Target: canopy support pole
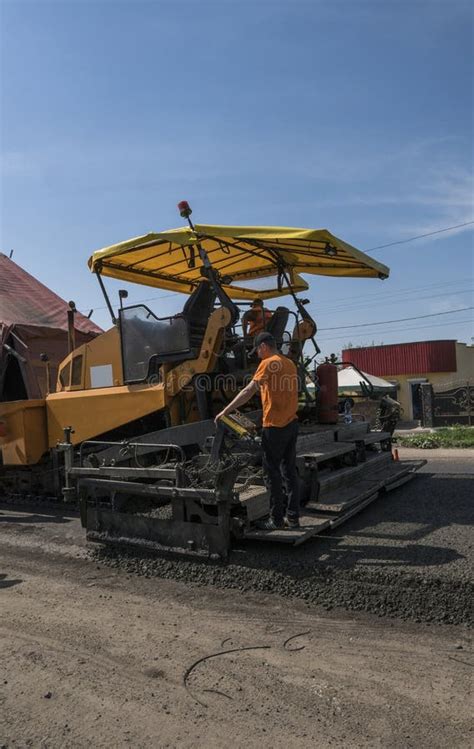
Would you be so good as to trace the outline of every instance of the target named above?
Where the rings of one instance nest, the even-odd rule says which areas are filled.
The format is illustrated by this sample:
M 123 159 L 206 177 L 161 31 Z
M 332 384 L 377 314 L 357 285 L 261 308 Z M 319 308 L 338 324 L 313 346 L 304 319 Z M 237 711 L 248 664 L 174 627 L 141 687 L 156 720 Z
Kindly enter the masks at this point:
M 216 294 L 217 297 L 223 306 L 228 309 L 231 315 L 231 324 L 234 325 L 238 321 L 240 313 L 237 307 L 223 289 L 218 279 L 218 275 L 211 263 L 208 255 L 202 246 L 199 239 L 196 244 L 200 258 L 203 264 L 202 274 L 207 278 Z M 181 215 L 185 216 L 192 231 L 199 237 L 199 235 L 196 231 L 189 212 Z
M 283 276 L 287 284 L 288 289 L 302 318 L 309 320 L 313 323 L 315 329 L 317 330 L 317 326 L 311 315 L 306 310 L 301 302 L 297 297 L 292 286 L 291 279 L 288 274 L 285 267 L 279 261 L 279 257 L 275 259 L 276 265 L 277 263 L 279 277 Z M 320 349 L 315 339 L 314 334 L 310 338 L 315 348 L 316 355 L 320 354 Z M 301 359 L 302 358 L 302 351 L 301 354 Z
M 115 316 L 110 300 L 108 296 L 99 270 L 95 270 L 95 274 L 99 282 L 100 287 L 104 297 L 108 309 L 111 316 L 112 321 L 113 325 L 117 325 L 117 319 Z

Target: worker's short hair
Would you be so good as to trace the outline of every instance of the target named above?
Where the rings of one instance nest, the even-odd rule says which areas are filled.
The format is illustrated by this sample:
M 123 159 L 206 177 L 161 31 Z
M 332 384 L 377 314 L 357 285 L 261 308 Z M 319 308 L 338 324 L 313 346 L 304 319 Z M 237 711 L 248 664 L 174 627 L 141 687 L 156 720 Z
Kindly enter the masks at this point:
M 277 349 L 276 341 L 274 337 L 270 332 L 263 331 L 255 336 L 254 340 L 254 344 L 253 348 L 250 353 L 251 354 L 255 353 L 259 345 L 264 344 L 268 346 L 272 349 Z
M 257 298 L 253 300 L 252 305 L 252 306 L 257 305 L 263 305 L 263 300 L 261 298 Z

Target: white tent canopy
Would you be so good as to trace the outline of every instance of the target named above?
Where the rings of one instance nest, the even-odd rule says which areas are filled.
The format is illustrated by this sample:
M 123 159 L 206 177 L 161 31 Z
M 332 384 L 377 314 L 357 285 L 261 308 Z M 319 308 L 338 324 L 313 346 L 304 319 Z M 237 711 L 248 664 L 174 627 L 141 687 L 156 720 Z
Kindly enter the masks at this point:
M 361 381 L 366 383 L 361 376 L 358 371 L 351 366 L 348 366 L 338 371 L 338 390 L 343 392 L 356 391 L 361 391 Z M 380 391 L 387 391 L 392 390 L 396 387 L 395 384 L 376 376 L 363 372 L 364 377 L 369 380 L 375 390 Z

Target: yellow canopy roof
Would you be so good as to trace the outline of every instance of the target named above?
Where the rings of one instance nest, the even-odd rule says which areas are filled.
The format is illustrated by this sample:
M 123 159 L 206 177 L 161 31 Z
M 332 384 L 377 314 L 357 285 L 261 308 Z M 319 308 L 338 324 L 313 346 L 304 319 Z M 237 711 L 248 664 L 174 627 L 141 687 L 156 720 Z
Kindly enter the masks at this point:
M 288 287 L 282 271 L 286 273 L 295 292 L 305 290 L 309 286 L 299 273 L 346 277 L 364 277 L 387 278 L 390 269 L 322 228 L 316 230 L 280 227 L 241 227 L 196 225 L 194 231 L 188 227 L 144 235 L 94 252 L 88 262 L 91 270 L 117 279 L 190 294 L 201 279 L 202 262 L 197 247 L 198 242 L 205 251 L 214 269 L 220 273 L 223 289 L 235 299 L 271 298 L 288 294 Z M 274 276 L 275 282 L 260 289 L 242 286 L 241 283 Z

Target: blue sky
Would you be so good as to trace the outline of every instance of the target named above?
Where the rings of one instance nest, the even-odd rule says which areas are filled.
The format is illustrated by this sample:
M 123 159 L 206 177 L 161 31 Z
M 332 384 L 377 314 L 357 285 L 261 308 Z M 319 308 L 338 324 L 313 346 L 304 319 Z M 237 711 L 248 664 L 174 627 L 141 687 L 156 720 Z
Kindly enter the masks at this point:
M 326 228 L 362 250 L 472 220 L 473 128 L 472 9 L 464 0 L 427 0 L 360 2 L 284 0 L 165 2 L 1 1 L 1 251 L 14 250 L 14 260 L 81 309 L 95 308 L 94 319 L 105 327 L 110 323 L 96 281 L 85 265 L 92 250 L 141 234 L 181 225 L 175 203 L 186 198 L 194 208 L 193 218 L 200 223 L 281 225 Z M 319 344 L 326 354 L 352 341 L 354 345 L 443 338 L 472 342 L 472 311 L 408 322 L 331 331 L 326 328 L 444 312 L 473 305 L 473 225 L 450 232 L 372 252 L 392 269 L 389 281 L 311 277 L 311 310 L 320 327 Z M 149 304 L 160 316 L 180 310 L 185 297 L 131 285 L 129 300 L 155 299 Z M 114 300 L 121 284 L 108 282 Z

